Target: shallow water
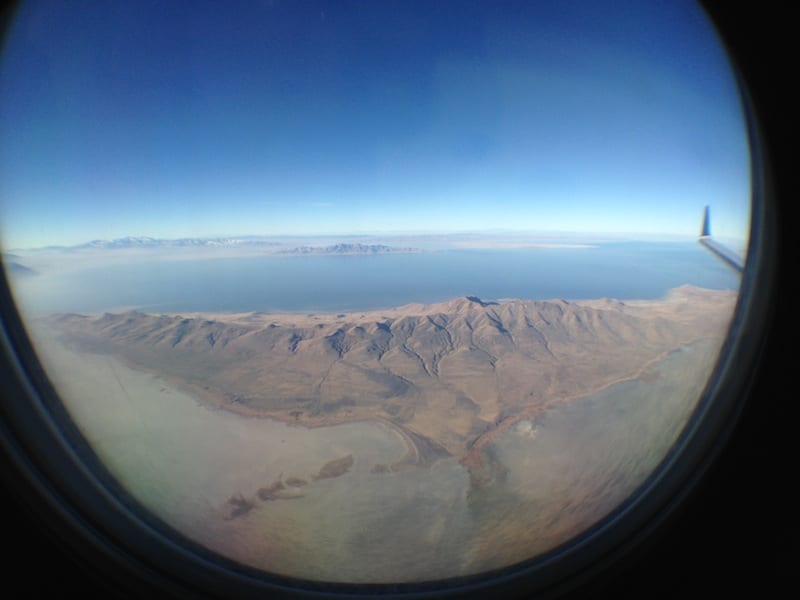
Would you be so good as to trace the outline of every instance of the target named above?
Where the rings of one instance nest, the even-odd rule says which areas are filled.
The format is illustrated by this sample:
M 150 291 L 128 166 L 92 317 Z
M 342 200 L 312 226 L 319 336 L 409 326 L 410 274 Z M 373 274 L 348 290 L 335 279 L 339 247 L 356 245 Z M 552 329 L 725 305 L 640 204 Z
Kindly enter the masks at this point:
M 230 558 L 267 571 L 316 580 L 384 582 L 426 580 L 469 574 L 522 561 L 564 542 L 611 511 L 646 478 L 668 450 L 688 418 L 716 354 L 717 345 L 703 342 L 673 353 L 652 368 L 654 382 L 629 381 L 549 410 L 541 419 L 512 426 L 489 447 L 499 474 L 489 486 L 475 486 L 467 470 L 453 458 L 440 460 L 431 467 L 381 474 L 370 472 L 376 464 L 399 461 L 406 449 L 400 438 L 384 425 L 363 422 L 311 430 L 207 407 L 152 374 L 133 370 L 110 357 L 74 353 L 40 338 L 44 362 L 74 420 L 108 468 L 143 506 L 189 537 Z M 309 483 L 295 490 L 303 497 L 261 501 L 256 491 L 281 477 L 305 479 Z M 338 477 L 313 480 L 325 462 L 350 454 L 355 458 L 351 470 Z M 228 498 L 238 494 L 252 502 L 252 510 L 232 519 Z
M 530 433 L 523 428 L 511 428 L 496 440 L 493 449 L 496 459 L 509 470 L 505 483 L 488 491 L 480 501 L 486 516 L 474 556 L 475 564 L 500 567 L 546 551 L 583 531 L 617 508 L 651 475 L 675 442 L 692 413 L 715 361 L 719 347 L 716 342 L 705 341 L 686 346 L 672 353 L 648 370 L 654 381 L 631 380 L 619 383 L 599 392 L 570 402 L 552 409 L 534 423 Z M 509 506 L 508 513 L 492 512 L 493 503 Z

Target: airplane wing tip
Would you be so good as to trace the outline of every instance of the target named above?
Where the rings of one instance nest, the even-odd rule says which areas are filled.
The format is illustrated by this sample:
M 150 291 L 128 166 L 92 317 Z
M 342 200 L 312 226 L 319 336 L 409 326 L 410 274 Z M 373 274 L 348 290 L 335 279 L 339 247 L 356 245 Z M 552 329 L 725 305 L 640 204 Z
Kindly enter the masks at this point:
M 715 240 L 711 237 L 710 216 L 710 208 L 707 204 L 704 209 L 703 220 L 699 237 L 698 242 L 726 264 L 740 274 L 743 272 L 744 262 L 738 255 Z

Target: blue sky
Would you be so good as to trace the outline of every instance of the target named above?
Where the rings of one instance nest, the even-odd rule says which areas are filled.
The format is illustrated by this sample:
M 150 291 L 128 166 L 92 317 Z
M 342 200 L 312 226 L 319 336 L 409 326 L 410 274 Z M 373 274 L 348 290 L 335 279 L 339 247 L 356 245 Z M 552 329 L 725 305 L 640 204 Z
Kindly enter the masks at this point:
M 132 235 L 167 237 L 263 234 L 438 232 L 495 229 L 697 235 L 704 204 L 712 205 L 715 234 L 745 238 L 749 217 L 749 153 L 735 83 L 722 48 L 704 14 L 690 2 L 281 2 L 140 2 L 33 2 L 22 6 L 7 37 L 0 67 L 0 243 L 7 248 L 73 243 Z

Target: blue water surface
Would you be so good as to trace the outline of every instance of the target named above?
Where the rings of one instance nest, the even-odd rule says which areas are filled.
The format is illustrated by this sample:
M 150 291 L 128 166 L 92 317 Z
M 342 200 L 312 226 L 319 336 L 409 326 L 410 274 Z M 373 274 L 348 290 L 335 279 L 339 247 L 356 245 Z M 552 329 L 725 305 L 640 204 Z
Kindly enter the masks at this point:
M 650 299 L 662 297 L 669 289 L 685 284 L 716 289 L 739 289 L 739 276 L 695 243 L 615 242 L 588 248 L 539 248 L 483 250 L 447 250 L 427 253 L 324 256 L 266 256 L 149 262 L 131 264 L 95 266 L 63 274 L 46 273 L 18 284 L 19 299 L 36 312 L 97 312 L 130 307 L 149 312 L 332 311 L 357 311 L 397 306 L 413 302 L 431 303 L 468 295 L 488 299 L 516 298 L 535 299 L 583 299 L 607 297 L 621 299 Z

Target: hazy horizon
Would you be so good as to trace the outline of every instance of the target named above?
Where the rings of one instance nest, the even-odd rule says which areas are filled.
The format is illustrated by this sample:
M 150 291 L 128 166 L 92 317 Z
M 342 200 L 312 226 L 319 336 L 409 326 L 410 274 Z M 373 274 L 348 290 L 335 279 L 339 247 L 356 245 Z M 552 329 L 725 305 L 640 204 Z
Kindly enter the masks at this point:
M 339 241 L 358 240 L 368 243 L 394 242 L 399 243 L 416 240 L 440 240 L 444 243 L 467 239 L 486 242 L 512 241 L 534 245 L 548 245 L 559 246 L 580 243 L 590 244 L 610 241 L 673 242 L 683 242 L 697 240 L 697 232 L 691 233 L 641 232 L 631 231 L 551 230 L 503 229 L 488 229 L 424 231 L 404 230 L 369 231 L 350 231 L 344 232 L 328 231 L 293 233 L 273 233 L 219 232 L 202 235 L 179 237 L 165 237 L 140 232 L 112 237 L 74 240 L 50 243 L 38 246 L 5 247 L 4 253 L 33 251 L 74 249 L 102 242 L 119 242 L 127 240 L 150 240 L 160 242 L 174 242 L 190 240 L 205 241 L 225 241 L 232 240 L 245 242 L 270 241 L 286 244 L 305 242 L 323 244 Z M 744 247 L 748 237 L 717 236 L 715 232 L 714 237 L 726 243 Z

